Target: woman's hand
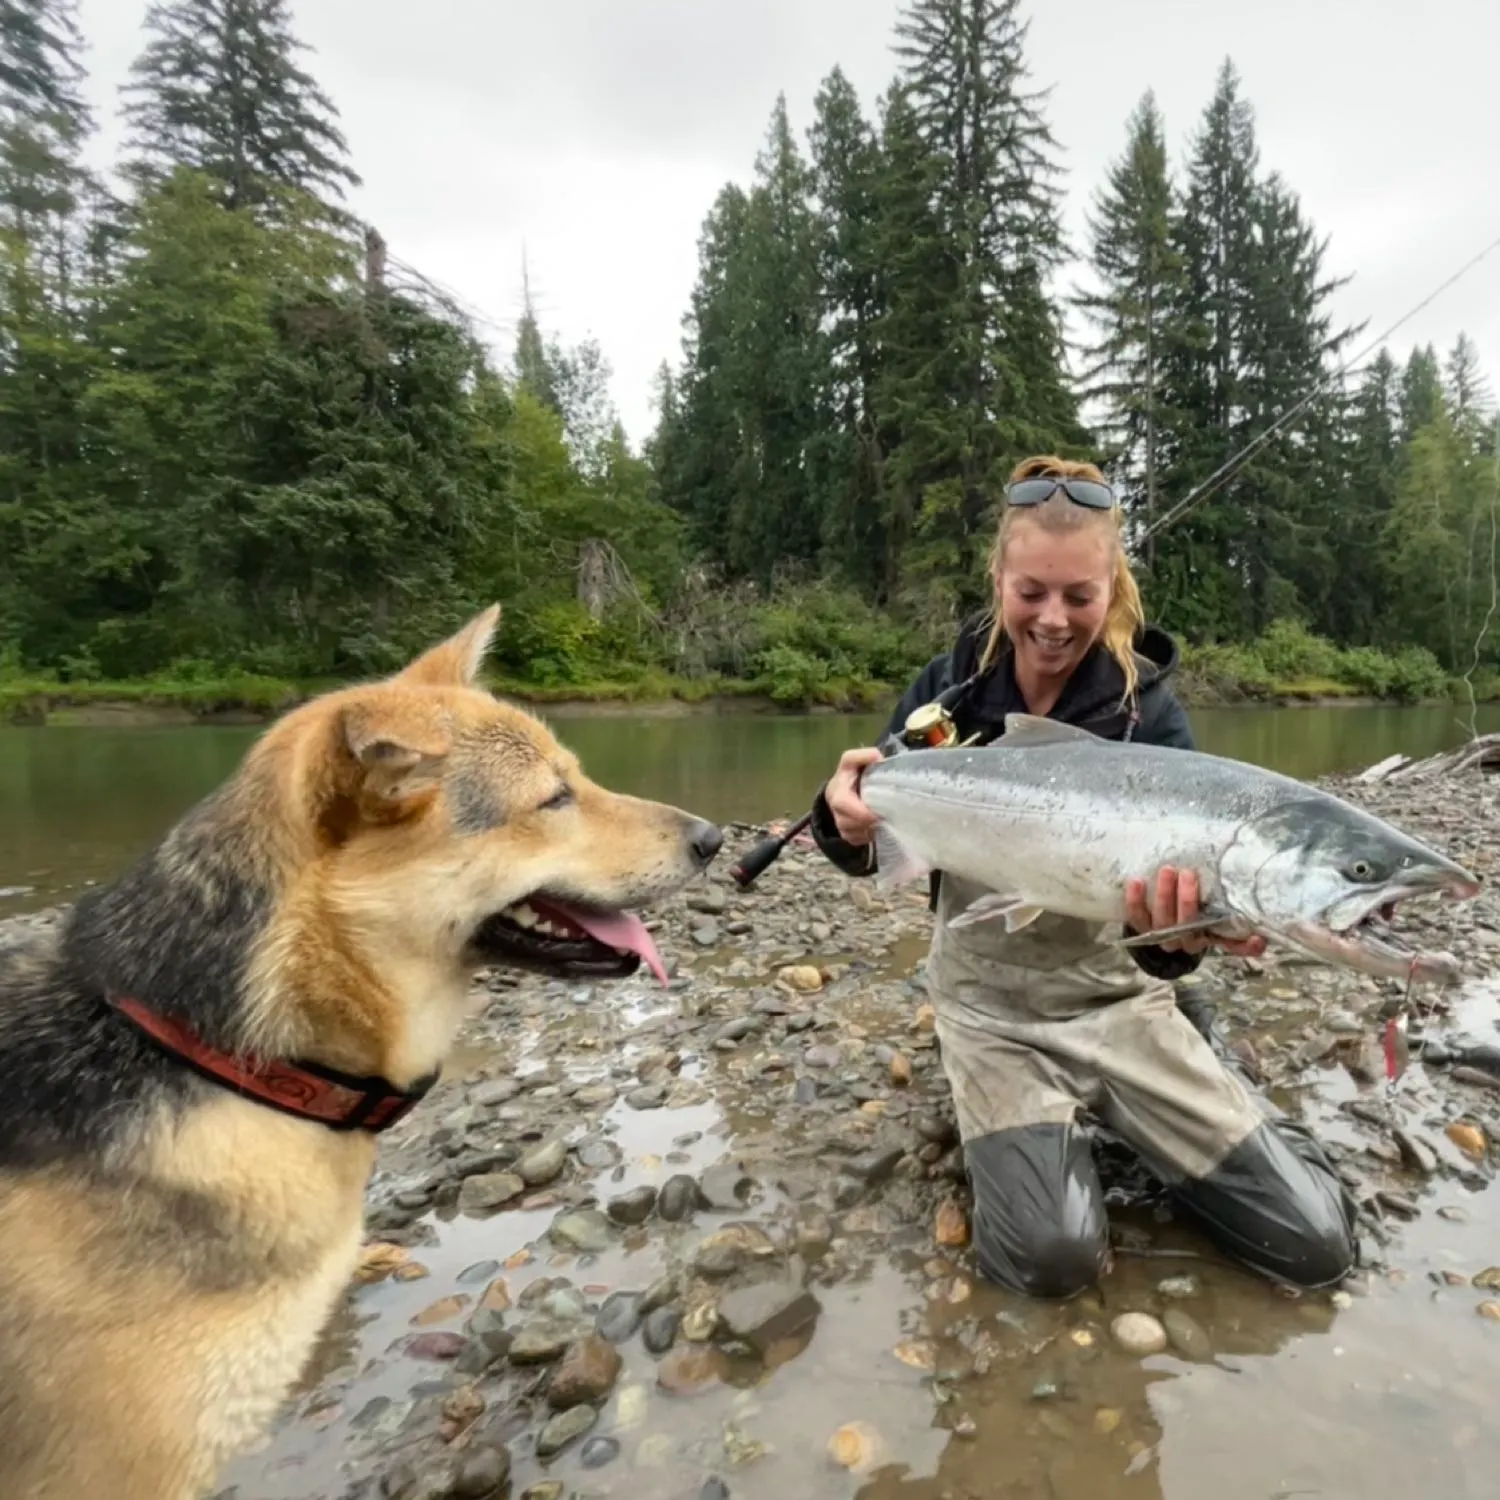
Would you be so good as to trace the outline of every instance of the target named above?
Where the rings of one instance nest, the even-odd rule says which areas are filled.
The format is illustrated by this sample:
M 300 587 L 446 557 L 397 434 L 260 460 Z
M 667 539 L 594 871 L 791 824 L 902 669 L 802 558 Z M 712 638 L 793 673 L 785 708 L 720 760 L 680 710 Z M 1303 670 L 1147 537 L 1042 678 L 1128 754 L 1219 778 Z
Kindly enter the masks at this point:
M 1135 932 L 1145 935 L 1153 931 L 1193 921 L 1201 915 L 1199 881 L 1196 871 L 1164 866 L 1157 872 L 1153 885 L 1151 906 L 1147 905 L 1147 881 L 1138 877 L 1128 878 L 1126 888 L 1126 922 Z M 1257 935 L 1241 940 L 1223 938 L 1204 932 L 1166 940 L 1160 946 L 1164 951 L 1201 952 L 1212 946 L 1243 956 L 1254 957 L 1264 952 L 1267 945 L 1265 937 Z
M 863 770 L 882 759 L 881 752 L 872 746 L 847 750 L 841 757 L 836 772 L 827 785 L 825 797 L 840 837 L 853 846 L 863 846 L 871 842 L 879 818 L 864 803 L 859 792 L 859 780 Z

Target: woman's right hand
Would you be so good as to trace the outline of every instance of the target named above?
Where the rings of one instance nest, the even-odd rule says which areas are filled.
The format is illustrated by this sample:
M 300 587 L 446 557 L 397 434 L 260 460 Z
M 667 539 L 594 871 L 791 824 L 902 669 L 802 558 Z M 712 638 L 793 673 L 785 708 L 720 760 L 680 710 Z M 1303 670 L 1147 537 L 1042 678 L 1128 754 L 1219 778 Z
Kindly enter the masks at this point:
M 863 770 L 883 758 L 878 748 L 861 747 L 848 750 L 841 756 L 836 772 L 827 784 L 825 798 L 839 835 L 847 843 L 855 847 L 870 844 L 879 819 L 866 805 L 860 796 L 859 781 Z

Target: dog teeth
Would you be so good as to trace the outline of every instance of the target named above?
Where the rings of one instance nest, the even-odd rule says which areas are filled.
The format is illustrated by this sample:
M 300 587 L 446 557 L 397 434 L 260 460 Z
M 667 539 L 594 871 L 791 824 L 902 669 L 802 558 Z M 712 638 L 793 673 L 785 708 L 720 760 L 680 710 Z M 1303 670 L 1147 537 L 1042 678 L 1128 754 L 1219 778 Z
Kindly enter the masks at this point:
M 532 928 L 541 925 L 545 931 L 545 926 L 534 909 L 527 904 L 521 903 L 509 909 L 507 914 L 512 921 L 524 928 Z

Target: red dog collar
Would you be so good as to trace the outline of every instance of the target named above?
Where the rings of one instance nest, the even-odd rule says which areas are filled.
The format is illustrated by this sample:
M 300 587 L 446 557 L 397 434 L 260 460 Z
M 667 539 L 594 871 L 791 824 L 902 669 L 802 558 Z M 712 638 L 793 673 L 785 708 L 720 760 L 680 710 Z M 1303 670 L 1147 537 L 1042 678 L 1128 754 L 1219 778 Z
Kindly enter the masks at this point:
M 407 1115 L 438 1081 L 436 1073 L 418 1081 L 409 1091 L 396 1090 L 385 1078 L 351 1076 L 313 1063 L 235 1058 L 208 1045 L 188 1025 L 157 1013 L 132 998 L 111 993 L 106 996 L 108 1003 L 158 1046 L 207 1079 L 282 1112 L 342 1131 L 360 1129 L 374 1134 L 385 1130 Z

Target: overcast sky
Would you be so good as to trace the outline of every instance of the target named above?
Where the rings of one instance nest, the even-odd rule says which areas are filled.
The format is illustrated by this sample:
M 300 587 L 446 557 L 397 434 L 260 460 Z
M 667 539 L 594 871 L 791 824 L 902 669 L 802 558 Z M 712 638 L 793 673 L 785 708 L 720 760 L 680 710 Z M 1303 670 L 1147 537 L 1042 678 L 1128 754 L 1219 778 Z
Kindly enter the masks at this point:
M 393 254 L 461 295 L 507 358 L 521 301 L 523 243 L 544 328 L 568 341 L 597 336 L 614 368 L 614 396 L 633 441 L 650 428 L 650 379 L 663 357 L 676 364 L 703 216 L 725 180 L 748 181 L 778 90 L 803 141 L 819 81 L 838 63 L 870 105 L 892 75 L 891 30 L 898 0 L 291 0 L 299 35 L 316 50 L 304 60 L 336 103 L 363 183 L 351 205 L 385 234 Z M 1082 213 L 1123 143 L 1125 120 L 1145 88 L 1155 89 L 1178 161 L 1226 55 L 1234 59 L 1256 113 L 1263 165 L 1281 170 L 1330 244 L 1330 269 L 1355 276 L 1340 294 L 1340 311 L 1374 337 L 1500 233 L 1500 119 L 1493 80 L 1500 53 L 1500 2 L 1485 0 L 1033 0 L 1028 54 L 1035 84 L 1053 89 L 1048 113 L 1068 170 L 1067 224 L 1081 242 Z M 1462 329 L 1475 338 L 1494 384 L 1500 390 L 1500 250 L 1392 339 L 1398 354 L 1420 339 L 1447 348 Z M 93 87 L 108 150 L 118 138 L 117 89 L 139 48 L 145 0 L 82 0 Z

